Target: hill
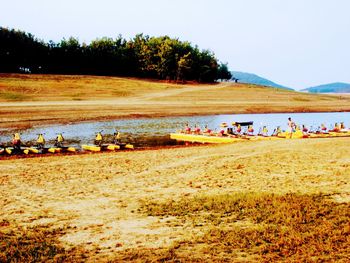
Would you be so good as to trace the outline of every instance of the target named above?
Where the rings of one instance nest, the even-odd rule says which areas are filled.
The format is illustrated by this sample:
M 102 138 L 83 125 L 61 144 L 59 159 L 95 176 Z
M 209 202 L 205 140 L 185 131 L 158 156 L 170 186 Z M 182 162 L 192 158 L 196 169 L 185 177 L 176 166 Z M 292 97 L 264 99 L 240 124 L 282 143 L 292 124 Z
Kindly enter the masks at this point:
M 350 84 L 346 83 L 336 82 L 338 83 L 331 83 L 317 86 L 308 88 L 302 90 L 300 91 L 304 91 L 312 93 L 350 93 Z
M 231 71 L 232 75 L 233 76 L 231 80 L 239 79 L 238 80 L 238 82 L 243 83 L 254 84 L 258 85 L 267 86 L 284 89 L 293 90 L 293 89 L 286 87 L 269 80 L 259 76 L 255 74 L 243 72 L 235 71 Z

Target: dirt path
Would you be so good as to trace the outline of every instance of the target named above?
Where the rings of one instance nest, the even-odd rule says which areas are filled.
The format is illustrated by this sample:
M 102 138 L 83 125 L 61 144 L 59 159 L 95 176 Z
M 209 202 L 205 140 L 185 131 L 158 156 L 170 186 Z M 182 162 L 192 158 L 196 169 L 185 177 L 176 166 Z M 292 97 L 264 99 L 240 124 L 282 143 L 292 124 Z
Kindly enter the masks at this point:
M 66 233 L 59 238 L 68 248 L 82 245 L 88 249 L 99 249 L 99 253 L 91 255 L 91 260 L 98 259 L 127 248 L 136 248 L 165 247 L 192 234 L 196 234 L 197 229 L 190 225 L 184 225 L 173 218 L 150 217 L 138 211 L 143 202 L 152 201 L 162 201 L 205 193 L 260 192 L 313 194 L 318 193 L 329 194 L 335 201 L 350 202 L 350 154 L 347 137 L 334 139 L 292 140 L 253 142 L 244 142 L 234 144 L 159 150 L 68 156 L 7 160 L 0 160 L 2 172 L 0 176 L 0 203 L 1 207 L 0 220 L 7 220 L 12 223 L 9 227 L 42 225 L 54 228 L 63 227 Z

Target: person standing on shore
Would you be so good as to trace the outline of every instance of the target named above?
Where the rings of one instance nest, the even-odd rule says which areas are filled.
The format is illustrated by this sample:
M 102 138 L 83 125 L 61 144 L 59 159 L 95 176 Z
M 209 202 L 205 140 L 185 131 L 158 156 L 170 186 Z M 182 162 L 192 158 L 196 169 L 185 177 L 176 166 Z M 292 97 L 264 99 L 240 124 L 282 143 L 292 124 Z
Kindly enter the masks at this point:
M 296 126 L 296 125 L 292 120 L 290 116 L 288 119 L 288 130 L 290 138 L 292 138 L 292 135 L 295 130 Z

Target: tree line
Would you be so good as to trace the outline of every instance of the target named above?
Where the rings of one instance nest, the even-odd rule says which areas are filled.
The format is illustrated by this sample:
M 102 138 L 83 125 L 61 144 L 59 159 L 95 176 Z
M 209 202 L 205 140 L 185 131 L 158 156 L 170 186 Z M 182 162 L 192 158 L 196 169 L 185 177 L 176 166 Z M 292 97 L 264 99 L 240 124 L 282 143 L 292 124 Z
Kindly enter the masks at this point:
M 0 27 L 0 72 L 13 73 L 21 72 L 49 74 L 72 74 L 118 76 L 149 78 L 173 81 L 184 81 L 213 82 L 219 79 L 230 79 L 231 75 L 226 64 L 219 62 L 210 50 L 202 50 L 188 42 L 166 36 L 156 37 L 140 34 L 129 40 L 124 39 L 121 35 L 115 38 L 106 37 L 94 40 L 90 44 L 80 43 L 78 39 L 73 37 L 61 40 L 58 44 L 52 41 L 47 43 L 34 37 L 34 35 L 18 30 L 4 28 Z

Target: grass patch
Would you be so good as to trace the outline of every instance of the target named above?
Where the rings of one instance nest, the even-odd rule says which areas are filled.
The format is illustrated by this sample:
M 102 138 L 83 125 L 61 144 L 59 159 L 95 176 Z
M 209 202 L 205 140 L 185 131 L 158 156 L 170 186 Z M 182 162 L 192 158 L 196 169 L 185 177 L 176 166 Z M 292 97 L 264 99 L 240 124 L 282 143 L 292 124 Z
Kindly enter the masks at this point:
M 183 260 L 198 261 L 203 258 L 215 261 L 223 261 L 237 259 L 247 259 L 255 261 L 290 261 L 297 262 L 320 261 L 348 261 L 350 254 L 350 226 L 349 222 L 350 214 L 350 203 L 341 204 L 330 201 L 320 195 L 316 196 L 289 194 L 282 196 L 270 194 L 233 194 L 229 195 L 204 196 L 176 201 L 173 200 L 161 203 L 145 202 L 141 210 L 152 216 L 176 216 L 184 222 L 190 222 L 195 227 L 200 227 L 203 233 L 178 243 L 167 250 L 138 250 L 128 251 L 124 258 L 132 260 L 140 259 L 145 260 Z
M 113 96 L 120 97 L 125 97 L 129 96 L 134 95 L 132 92 L 119 90 L 113 90 L 112 93 Z
M 27 99 L 30 98 L 28 95 L 20 94 L 22 93 L 12 92 L 0 92 L 0 98 L 1 98 L 8 101 L 22 101 Z
M 85 257 L 83 250 L 78 251 L 78 249 L 68 251 L 64 249 L 62 245 L 61 246 L 56 238 L 64 233 L 61 229 L 51 230 L 41 227 L 35 227 L 26 229 L 21 228 L 17 228 L 17 231 L 0 229 L 0 262 L 74 262 L 81 261 Z M 6 221 L 2 221 L 0 224 L 2 227 L 11 225 Z
M 304 97 L 293 97 L 293 101 L 307 102 L 312 100 L 311 99 Z

